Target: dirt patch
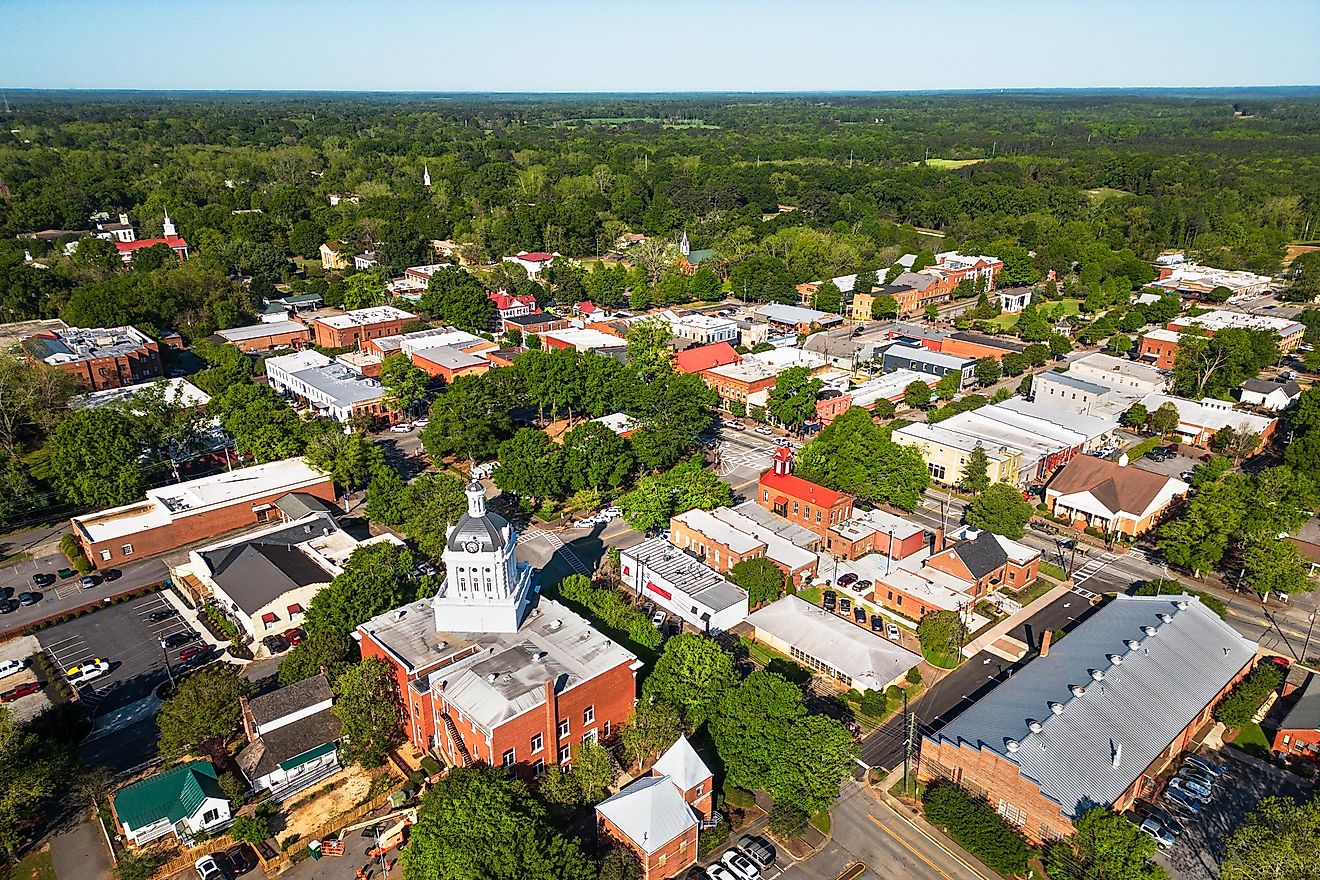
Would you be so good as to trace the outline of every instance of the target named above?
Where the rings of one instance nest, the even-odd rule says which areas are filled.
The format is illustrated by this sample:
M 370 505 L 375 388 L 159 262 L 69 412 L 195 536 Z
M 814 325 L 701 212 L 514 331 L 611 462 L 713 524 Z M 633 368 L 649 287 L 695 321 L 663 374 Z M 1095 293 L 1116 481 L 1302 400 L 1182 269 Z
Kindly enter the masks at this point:
M 301 806 L 285 818 L 286 829 L 278 834 L 280 838 L 296 835 L 300 838 L 315 831 L 330 818 L 353 809 L 358 803 L 366 800 L 372 777 L 359 767 L 353 766 L 319 783 L 318 787 L 333 786 L 330 791 Z

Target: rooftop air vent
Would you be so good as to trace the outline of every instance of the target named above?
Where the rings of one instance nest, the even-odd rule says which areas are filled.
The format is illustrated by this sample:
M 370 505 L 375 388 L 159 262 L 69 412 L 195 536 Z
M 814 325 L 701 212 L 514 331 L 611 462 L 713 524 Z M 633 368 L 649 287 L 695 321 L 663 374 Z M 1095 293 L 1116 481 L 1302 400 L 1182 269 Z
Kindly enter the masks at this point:
M 486 676 L 487 681 L 490 683 L 496 682 L 499 677 L 497 673 L 491 673 Z
M 1155 627 L 1147 625 L 1142 627 L 1143 634 L 1154 637 L 1157 633 L 1157 629 Z
M 1137 650 L 1140 646 L 1140 642 L 1133 639 L 1125 640 L 1125 644 L 1129 650 Z
M 1175 606 L 1180 610 L 1187 610 L 1190 604 L 1184 600 L 1180 600 L 1175 602 Z
M 1085 687 L 1081 685 L 1071 685 L 1071 691 L 1074 697 L 1078 697 L 1082 696 L 1085 692 Z
M 1114 654 L 1110 654 L 1106 656 L 1112 664 L 1116 666 L 1121 664 L 1123 659 L 1121 655 Z
M 1011 739 L 1006 739 L 1005 744 L 1007 751 L 1011 753 L 1016 753 L 1020 748 L 1020 744 L 1017 740 Z
M 1092 679 L 1098 682 L 1104 680 L 1105 676 L 1103 671 L 1098 669 L 1090 669 L 1090 675 Z
M 1029 730 L 1033 733 L 1040 733 L 1043 729 L 1043 725 L 1039 720 L 1030 719 L 1028 723 Z
M 544 662 L 548 656 L 548 652 L 544 651 L 537 651 L 533 656 L 533 660 L 537 662 Z
M 1160 613 L 1158 616 L 1160 620 L 1164 623 L 1171 623 L 1173 619 L 1172 615 L 1165 613 Z
M 1051 701 L 1049 704 L 1049 708 L 1052 714 L 1059 715 L 1064 711 L 1064 706 L 1062 703 L 1055 701 Z
M 407 610 L 401 608 L 394 611 L 392 615 L 392 619 L 396 621 L 402 620 L 407 613 Z
M 548 628 L 552 631 L 558 631 L 562 626 L 564 622 L 560 619 L 554 619 L 548 624 Z

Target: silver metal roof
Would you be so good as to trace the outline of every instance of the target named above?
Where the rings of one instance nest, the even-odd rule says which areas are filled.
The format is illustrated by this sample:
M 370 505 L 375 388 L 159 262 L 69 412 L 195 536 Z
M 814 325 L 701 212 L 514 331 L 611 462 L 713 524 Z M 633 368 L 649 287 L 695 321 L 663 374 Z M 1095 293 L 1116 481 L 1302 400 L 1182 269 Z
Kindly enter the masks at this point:
M 1058 803 L 1064 815 L 1075 817 L 1091 806 L 1113 804 L 1255 655 L 1255 646 L 1191 596 L 1136 597 L 1120 595 L 1052 647 L 1046 657 L 1038 657 L 933 736 L 937 740 L 990 750 L 1018 766 L 1022 775 L 1039 785 L 1043 795 Z

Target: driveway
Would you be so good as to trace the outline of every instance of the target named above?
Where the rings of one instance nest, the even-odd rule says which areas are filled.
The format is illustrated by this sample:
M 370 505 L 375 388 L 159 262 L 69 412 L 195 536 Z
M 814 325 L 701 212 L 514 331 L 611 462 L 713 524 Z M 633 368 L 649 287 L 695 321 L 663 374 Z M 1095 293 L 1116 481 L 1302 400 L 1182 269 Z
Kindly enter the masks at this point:
M 10 631 L 42 618 L 48 617 L 103 598 L 127 592 L 137 588 L 162 582 L 169 574 L 167 564 L 159 558 L 127 565 L 120 569 L 121 575 L 116 581 L 102 583 L 94 588 L 85 589 L 80 586 L 77 578 L 71 578 L 44 589 L 33 587 L 32 576 L 40 571 L 54 575 L 59 569 L 69 566 L 65 556 L 56 554 L 25 561 L 0 569 L 0 585 L 13 587 L 16 593 L 28 590 L 40 592 L 43 598 L 37 604 L 20 608 L 0 618 L 0 631 Z
M 88 809 L 66 819 L 66 825 L 54 834 L 50 843 L 52 861 L 58 880 L 108 880 L 111 876 L 111 864 L 104 834 L 97 820 L 91 816 Z
M 1183 472 L 1194 470 L 1204 458 L 1211 456 L 1208 451 L 1185 445 L 1179 445 L 1179 454 L 1163 462 L 1153 460 L 1148 456 L 1144 456 L 1132 462 L 1134 466 L 1153 473 L 1176 478 Z

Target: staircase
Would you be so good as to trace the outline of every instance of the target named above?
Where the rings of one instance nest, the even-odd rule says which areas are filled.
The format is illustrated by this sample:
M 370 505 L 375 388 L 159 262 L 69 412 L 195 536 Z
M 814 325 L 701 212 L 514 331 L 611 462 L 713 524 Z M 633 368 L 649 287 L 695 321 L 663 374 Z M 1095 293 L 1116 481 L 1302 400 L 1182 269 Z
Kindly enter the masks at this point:
M 451 716 L 447 712 L 442 715 L 447 732 L 450 738 L 450 742 L 454 744 L 459 766 L 466 766 L 472 764 L 472 758 Z

